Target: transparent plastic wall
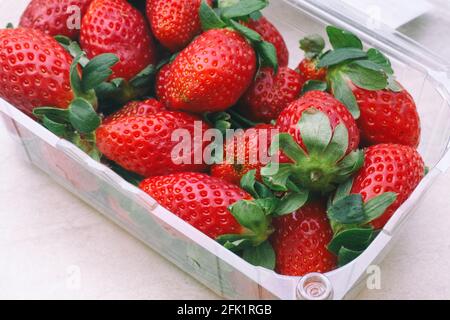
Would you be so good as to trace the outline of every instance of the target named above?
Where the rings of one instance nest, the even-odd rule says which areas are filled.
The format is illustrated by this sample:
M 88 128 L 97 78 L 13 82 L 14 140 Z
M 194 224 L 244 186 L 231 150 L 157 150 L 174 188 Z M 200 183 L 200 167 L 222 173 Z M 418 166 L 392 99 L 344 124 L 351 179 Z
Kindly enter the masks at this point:
M 105 166 L 91 159 L 70 143 L 60 139 L 4 101 L 0 100 L 0 110 L 13 139 L 21 146 L 30 162 L 47 173 L 63 186 L 94 207 L 122 227 L 222 297 L 232 299 L 297 299 L 300 292 L 312 284 L 303 278 L 281 276 L 262 268 L 253 267 L 163 208 L 147 195 L 121 178 Z M 371 35 L 369 31 L 362 32 L 363 28 L 345 20 L 336 13 L 313 6 L 307 1 L 273 1 L 271 6 L 265 13 L 284 33 L 291 51 L 291 60 L 294 66 L 302 58 L 297 41 L 306 34 L 323 33 L 326 25 L 334 24 L 358 33 L 368 44 L 376 46 L 391 56 L 400 81 L 415 97 L 422 117 L 423 135 L 420 150 L 431 170 L 427 176 L 408 201 L 404 204 L 366 252 L 349 265 L 322 276 L 313 275 L 310 279 L 318 279 L 314 285 L 322 285 L 330 291 L 324 297 L 338 299 L 353 297 L 362 285 L 367 267 L 382 260 L 392 246 L 400 226 L 412 213 L 434 179 L 448 167 L 450 160 L 447 151 L 450 134 L 450 98 L 446 89 L 448 82 L 448 70 L 438 69 L 426 63 L 431 58 L 413 44 L 404 49 L 394 48 L 386 37 L 391 35 Z M 419 54 L 426 55 L 426 59 L 416 59 Z

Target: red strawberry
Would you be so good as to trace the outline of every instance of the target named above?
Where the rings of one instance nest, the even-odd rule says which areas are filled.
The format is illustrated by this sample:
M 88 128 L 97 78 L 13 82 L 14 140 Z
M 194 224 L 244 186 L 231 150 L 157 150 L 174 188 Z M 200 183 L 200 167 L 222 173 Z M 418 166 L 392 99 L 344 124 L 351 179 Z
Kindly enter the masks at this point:
M 140 188 L 154 198 L 158 203 L 208 236 L 214 239 L 220 236 L 230 234 L 242 234 L 246 231 L 236 220 L 228 209 L 229 206 L 241 200 L 251 198 L 252 197 L 235 185 L 223 181 L 217 178 L 211 177 L 207 175 L 198 173 L 180 173 L 167 176 L 154 177 L 143 181 Z
M 336 268 L 337 260 L 335 256 L 327 250 L 327 245 L 332 240 L 333 233 L 326 214 L 326 208 L 321 202 L 314 202 L 306 205 L 293 214 L 274 219 L 275 232 L 272 236 L 271 242 L 276 253 L 276 271 L 282 275 L 293 276 L 303 276 L 309 273 L 316 272 L 323 273 L 328 272 Z
M 296 70 L 300 74 L 303 84 L 311 80 L 320 81 L 325 81 L 327 74 L 327 68 L 318 68 L 317 66 L 319 59 L 319 57 L 322 53 L 325 47 L 325 40 L 319 35 L 311 35 L 304 38 L 300 41 L 300 47 L 305 53 L 305 58 L 301 61 Z
M 103 124 L 106 124 L 118 119 L 123 118 L 134 116 L 145 116 L 154 114 L 162 111 L 166 111 L 165 107 L 160 102 L 155 99 L 150 99 L 143 101 L 133 101 L 129 103 L 120 110 L 108 117 L 104 119 Z
M 202 32 L 199 15 L 199 11 L 201 0 L 148 0 L 146 12 L 152 28 L 153 33 L 162 45 L 171 51 L 176 52 L 187 46 L 192 40 L 196 36 Z M 208 0 L 208 4 L 212 5 L 212 0 Z
M 261 17 L 260 19 L 256 20 L 250 19 L 249 22 L 243 24 L 260 34 L 264 40 L 274 45 L 276 49 L 278 61 L 279 66 L 284 67 L 288 65 L 289 61 L 289 52 L 287 46 L 283 37 L 277 28 L 269 21 L 265 17 Z
M 299 97 L 302 85 L 299 74 L 293 70 L 286 67 L 281 67 L 275 75 L 272 68 L 265 68 L 260 71 L 255 81 L 240 101 L 239 106 L 243 113 L 256 122 L 269 122 L 279 117 L 279 115 L 288 105 Z
M 35 107 L 50 106 L 66 109 L 74 97 L 69 78 L 70 68 L 73 59 L 67 51 L 54 39 L 38 30 L 21 28 L 17 29 L 6 29 L 0 30 L 0 96 L 30 116 Z
M 354 119 L 345 106 L 328 93 L 317 91 L 309 91 L 302 97 L 288 106 L 280 115 L 277 122 L 277 128 L 283 133 L 279 137 L 280 146 L 285 155 L 291 159 L 293 163 L 281 165 L 283 169 L 271 174 L 262 173 L 273 182 L 283 182 L 282 187 L 286 187 L 286 177 L 290 172 L 289 177 L 297 184 L 309 190 L 323 193 L 331 191 L 348 178 L 362 166 L 363 158 L 363 153 L 357 149 L 359 144 L 359 132 Z
M 271 144 L 272 138 L 276 132 L 274 126 L 270 125 L 258 125 L 260 126 L 243 131 L 237 133 L 227 141 L 224 147 L 224 162 L 211 167 L 211 175 L 217 177 L 239 186 L 243 176 L 252 170 L 257 170 L 257 179 L 260 179 L 260 169 L 266 165 L 269 161 L 268 151 Z
M 102 125 L 97 129 L 96 138 L 98 149 L 109 159 L 115 162 L 127 170 L 134 172 L 142 176 L 147 177 L 187 171 L 207 171 L 207 166 L 203 159 L 203 152 L 208 142 L 200 142 L 200 146 L 197 146 L 196 134 L 203 134 L 208 128 L 206 124 L 202 122 L 200 118 L 184 113 L 166 111 L 147 116 L 136 116 L 121 118 Z M 184 131 L 179 134 L 190 133 L 190 141 L 174 142 L 172 135 L 178 129 Z M 186 147 L 190 150 L 181 149 L 179 153 L 173 153 L 176 147 Z M 195 157 L 198 153 L 202 156 L 200 160 Z M 182 150 L 189 154 L 181 154 Z
M 395 92 L 387 89 L 385 90 L 371 91 L 351 85 L 352 90 L 356 98 L 361 114 L 357 122 L 360 129 L 362 142 L 367 146 L 384 143 L 389 143 L 400 144 L 416 148 L 419 144 L 420 140 L 421 130 L 420 120 L 414 100 L 410 94 L 404 89 L 398 92 Z
M 359 132 L 356 124 L 353 118 L 345 106 L 328 93 L 317 91 L 312 91 L 307 93 L 302 97 L 291 104 L 280 115 L 277 121 L 277 126 L 281 132 L 285 132 L 291 134 L 304 150 L 305 146 L 302 140 L 302 134 L 298 125 L 303 115 L 308 109 L 313 108 L 328 115 L 333 131 L 340 123 L 344 124 L 348 131 L 348 147 L 346 153 L 350 152 L 357 149 L 359 144 Z
M 299 73 L 302 80 L 303 84 L 311 80 L 321 81 L 325 81 L 327 74 L 327 69 L 325 68 L 317 68 L 317 60 L 313 60 L 305 58 L 300 63 L 296 70 Z
M 188 111 L 197 113 L 206 112 L 216 112 L 225 110 L 234 105 L 251 84 L 256 71 L 256 54 L 251 45 L 238 32 L 227 29 L 212 29 L 199 36 L 186 48 L 180 53 L 170 65 L 170 69 L 164 82 L 163 96 L 159 96 L 161 102 L 165 103 L 170 109 Z
M 321 56 L 318 66 L 327 67 L 328 71 L 326 80 L 329 88 L 336 98 L 344 103 L 358 122 L 363 144 L 367 146 L 384 143 L 401 144 L 417 148 L 420 140 L 420 121 L 414 101 L 410 94 L 396 81 L 395 73 L 390 60 L 381 52 L 373 47 L 363 52 L 363 43 L 357 36 L 347 31 L 328 25 L 327 30 L 330 41 L 334 49 Z M 354 54 L 341 56 L 342 51 L 351 50 Z
M 80 42 L 82 49 L 87 53 L 88 59 L 104 53 L 112 53 L 118 56 L 120 60 L 113 68 L 114 73 L 113 78 L 122 78 L 128 81 L 151 64 L 155 64 L 156 60 L 155 47 L 148 28 L 146 20 L 142 14 L 125 0 L 94 0 L 89 7 L 87 12 L 83 18 L 80 37 Z
M 22 15 L 20 22 L 21 27 L 37 29 L 51 36 L 61 35 L 66 36 L 74 40 L 78 38 L 80 27 L 82 17 L 85 13 L 89 4 L 93 0 L 32 0 Z
M 424 175 L 424 163 L 418 152 L 413 148 L 406 146 L 391 144 L 382 144 L 374 146 L 368 148 L 365 153 L 365 162 L 363 167 L 355 178 L 351 193 L 356 194 L 361 194 L 364 201 L 364 203 L 386 192 L 393 192 L 397 194 L 397 199 L 386 211 L 381 217 L 371 222 L 371 225 L 376 229 L 382 229 L 387 222 L 401 205 L 406 201 L 422 179 Z

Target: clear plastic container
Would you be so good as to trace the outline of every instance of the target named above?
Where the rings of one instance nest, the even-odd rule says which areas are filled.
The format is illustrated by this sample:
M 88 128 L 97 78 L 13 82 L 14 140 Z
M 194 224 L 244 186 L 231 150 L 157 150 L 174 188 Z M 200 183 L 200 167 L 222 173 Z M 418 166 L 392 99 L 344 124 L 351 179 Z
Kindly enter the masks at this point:
M 24 150 L 24 155 L 30 162 L 50 175 L 55 180 L 182 269 L 224 298 L 235 299 L 340 299 L 353 297 L 364 284 L 368 267 L 379 262 L 385 256 L 392 245 L 403 223 L 413 213 L 416 206 L 435 179 L 450 167 L 450 66 L 405 36 L 384 26 L 369 27 L 360 13 L 343 6 L 339 1 L 326 1 L 274 0 L 265 13 L 283 32 L 291 49 L 291 60 L 294 65 L 302 58 L 297 41 L 306 34 L 323 33 L 326 25 L 332 24 L 349 30 L 360 36 L 366 44 L 380 49 L 391 58 L 400 81 L 413 95 L 419 107 L 423 129 L 420 151 L 430 169 L 429 173 L 406 203 L 401 207 L 372 244 L 360 257 L 346 266 L 326 274 L 310 274 L 302 278 L 281 276 L 271 271 L 250 265 L 157 204 L 153 199 L 103 165 L 94 161 L 72 144 L 60 139 L 4 101 L 0 99 L 0 110 L 10 134 Z

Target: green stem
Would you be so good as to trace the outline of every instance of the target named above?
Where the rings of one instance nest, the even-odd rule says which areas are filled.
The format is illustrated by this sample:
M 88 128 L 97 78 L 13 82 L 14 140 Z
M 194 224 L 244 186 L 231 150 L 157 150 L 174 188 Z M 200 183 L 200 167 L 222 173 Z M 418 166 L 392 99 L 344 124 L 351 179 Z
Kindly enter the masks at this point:
M 258 123 L 256 123 L 246 118 L 237 112 L 232 110 L 228 110 L 227 112 L 236 120 L 242 123 L 251 127 L 258 125 Z

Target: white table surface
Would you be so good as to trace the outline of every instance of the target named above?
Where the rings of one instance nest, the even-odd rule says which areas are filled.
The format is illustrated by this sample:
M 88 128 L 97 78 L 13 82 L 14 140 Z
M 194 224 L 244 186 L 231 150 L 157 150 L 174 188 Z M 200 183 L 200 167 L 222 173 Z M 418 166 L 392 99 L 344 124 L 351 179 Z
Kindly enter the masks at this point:
M 13 299 L 219 299 L 216 295 L 102 216 L 96 211 L 63 189 L 46 175 L 26 162 L 21 156 L 17 145 L 8 137 L 4 125 L 0 125 L 0 298 Z M 436 182 L 414 215 L 407 223 L 395 247 L 381 265 L 381 290 L 363 290 L 358 299 L 450 299 L 450 171 Z M 28 0 L 17 0 L 9 3 L 0 2 L 0 23 L 14 22 Z

